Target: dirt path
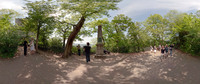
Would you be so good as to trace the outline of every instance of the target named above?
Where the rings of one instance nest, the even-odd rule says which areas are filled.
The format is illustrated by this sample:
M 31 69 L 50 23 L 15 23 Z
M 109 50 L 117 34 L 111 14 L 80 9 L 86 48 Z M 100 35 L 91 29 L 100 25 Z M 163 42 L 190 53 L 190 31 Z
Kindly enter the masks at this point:
M 60 56 L 49 54 L 40 54 L 30 55 L 26 57 L 22 56 L 7 60 L 0 59 L 0 84 L 200 84 L 200 59 L 184 54 L 179 51 L 175 51 L 173 57 L 169 57 L 162 62 L 160 62 L 159 57 L 160 54 L 158 52 L 155 56 L 147 50 L 147 52 L 136 54 L 112 54 L 105 59 L 94 59 L 94 56 L 91 57 L 91 62 L 87 64 L 84 56 L 73 56 L 68 59 L 62 59 L 58 57 Z

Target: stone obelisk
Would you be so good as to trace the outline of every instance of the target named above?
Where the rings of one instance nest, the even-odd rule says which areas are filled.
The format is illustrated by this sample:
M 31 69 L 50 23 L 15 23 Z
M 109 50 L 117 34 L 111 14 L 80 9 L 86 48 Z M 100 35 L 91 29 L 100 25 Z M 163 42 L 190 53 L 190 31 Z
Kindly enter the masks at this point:
M 103 39 L 102 36 L 102 26 L 100 24 L 98 27 L 98 32 L 97 41 L 97 45 L 96 43 L 97 48 L 95 57 L 104 57 L 105 56 L 103 50 L 103 44 L 104 46 L 102 39 Z

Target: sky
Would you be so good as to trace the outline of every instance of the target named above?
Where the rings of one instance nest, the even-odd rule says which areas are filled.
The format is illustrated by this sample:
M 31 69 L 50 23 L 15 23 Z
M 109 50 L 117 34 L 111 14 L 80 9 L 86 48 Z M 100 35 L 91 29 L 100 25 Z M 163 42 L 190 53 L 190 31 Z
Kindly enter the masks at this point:
M 194 12 L 198 10 L 200 10 L 200 0 L 123 0 L 119 3 L 118 4 L 119 10 L 113 11 L 109 11 L 109 14 L 112 16 L 108 19 L 112 19 L 115 16 L 119 14 L 124 14 L 129 17 L 132 18 L 133 21 L 140 21 L 138 22 L 144 21 L 152 14 L 157 14 L 164 15 L 171 10 L 177 10 L 183 12 L 189 13 Z M 25 3 L 23 0 L 0 0 L 0 9 L 4 8 L 13 9 L 25 15 L 25 11 L 23 10 L 22 10 Z M 95 37 L 95 36 L 91 37 L 85 37 L 85 41 L 79 42 L 74 42 L 77 43 L 85 43 L 89 41 Z

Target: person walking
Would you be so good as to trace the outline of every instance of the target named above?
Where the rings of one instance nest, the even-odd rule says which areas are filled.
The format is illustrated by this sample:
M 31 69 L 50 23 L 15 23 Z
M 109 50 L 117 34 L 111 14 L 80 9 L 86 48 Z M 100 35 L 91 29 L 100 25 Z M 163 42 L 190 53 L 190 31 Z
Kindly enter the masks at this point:
M 80 45 L 79 43 L 77 47 L 78 51 L 78 55 L 80 56 L 81 50 Z
M 86 62 L 88 63 L 90 60 L 90 50 L 91 48 L 89 42 L 87 42 L 87 46 L 84 46 L 84 49 L 86 57 Z
M 30 49 L 32 55 L 35 51 L 34 40 L 34 38 L 32 38 L 30 44 Z
M 25 37 L 24 39 L 23 45 L 24 47 L 24 56 L 28 55 L 27 54 L 27 49 L 28 43 Z

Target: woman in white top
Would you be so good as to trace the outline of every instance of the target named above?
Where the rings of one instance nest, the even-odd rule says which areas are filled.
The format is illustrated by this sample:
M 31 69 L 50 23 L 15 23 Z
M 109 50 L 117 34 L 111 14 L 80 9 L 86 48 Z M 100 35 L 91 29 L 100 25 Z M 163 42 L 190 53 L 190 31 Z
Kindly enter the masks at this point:
M 35 51 L 34 40 L 33 37 L 30 43 L 30 47 L 31 53 L 32 55 Z
M 154 54 L 155 54 L 157 49 L 155 45 L 154 48 Z

